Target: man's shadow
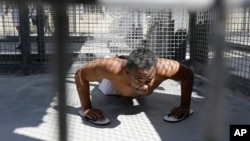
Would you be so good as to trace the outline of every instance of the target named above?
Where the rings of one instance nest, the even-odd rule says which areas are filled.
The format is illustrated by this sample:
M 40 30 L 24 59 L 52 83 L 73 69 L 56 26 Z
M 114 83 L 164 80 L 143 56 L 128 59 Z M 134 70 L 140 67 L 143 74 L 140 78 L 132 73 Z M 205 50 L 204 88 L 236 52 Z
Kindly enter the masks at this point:
M 107 125 L 103 126 L 93 124 L 89 122 L 82 118 L 82 123 L 86 126 L 105 129 L 112 129 L 122 124 L 126 124 L 126 126 L 131 126 L 131 128 L 138 126 L 150 124 L 149 126 L 153 125 L 152 126 L 162 140 L 174 139 L 178 139 L 185 140 L 186 137 L 191 138 L 192 131 L 196 130 L 200 126 L 198 121 L 199 121 L 199 109 L 194 107 L 201 106 L 202 99 L 192 98 L 192 104 L 191 108 L 195 111 L 195 116 L 190 117 L 179 123 L 175 124 L 168 123 L 163 120 L 164 116 L 170 113 L 171 109 L 174 107 L 179 106 L 180 102 L 180 96 L 173 93 L 169 93 L 167 89 L 172 89 L 170 88 L 160 87 L 154 92 L 149 96 L 142 96 L 135 99 L 126 98 L 121 96 L 116 96 L 104 95 L 98 88 L 98 84 L 94 85 L 90 85 L 94 87 L 91 91 L 92 107 L 101 109 L 104 113 L 106 117 L 110 119 L 111 123 Z M 67 114 L 71 114 L 73 115 L 80 116 L 78 112 L 82 108 L 69 105 L 67 107 Z M 138 119 L 133 119 L 128 115 L 136 115 L 140 114 Z M 176 131 L 183 134 L 183 136 L 176 136 Z M 138 102 L 136 105 L 134 101 Z M 145 120 L 144 114 L 147 118 Z M 123 116 L 128 117 L 124 119 Z M 128 122 L 130 123 L 123 123 L 121 122 Z M 58 108 L 57 106 L 53 108 Z M 139 121 L 142 119 L 144 121 Z M 132 121 L 128 121 L 129 120 L 134 120 Z
M 179 104 L 180 96 L 173 95 L 169 94 L 163 94 L 154 92 L 152 95 L 148 96 L 143 96 L 136 98 L 135 98 L 138 103 L 136 106 L 134 102 L 133 103 L 133 99 L 124 97 L 118 95 L 112 96 L 114 95 L 106 95 L 101 92 L 98 88 L 97 84 L 91 92 L 92 105 L 93 107 L 101 109 L 104 113 L 104 115 L 110 119 L 111 123 L 105 126 L 95 125 L 87 121 L 83 118 L 82 117 L 83 124 L 99 128 L 112 128 L 116 127 L 122 123 L 118 120 L 119 115 L 133 115 L 138 114 L 142 112 L 145 112 L 148 117 L 150 117 L 150 121 L 154 121 L 155 120 L 156 122 L 163 121 L 163 116 L 167 115 L 174 106 L 178 106 Z M 67 106 L 67 110 L 66 108 L 68 114 L 79 115 L 78 111 L 81 110 L 81 106 L 77 108 L 72 106 Z M 158 88 L 161 89 L 163 88 Z
M 105 117 L 109 118 L 111 122 L 110 124 L 104 126 L 98 125 L 93 124 L 89 122 L 84 118 L 82 118 L 83 124 L 94 127 L 101 128 L 112 128 L 116 127 L 122 123 L 116 118 L 120 115 L 132 115 L 137 114 L 143 111 L 143 107 L 141 106 L 134 106 L 133 103 L 133 99 L 129 98 L 127 98 L 117 95 L 106 95 L 101 92 L 98 88 L 99 87 L 96 87 L 92 90 L 91 95 L 92 107 L 100 109 L 104 112 Z M 68 114 L 77 115 L 81 116 L 79 114 L 79 112 L 81 109 L 81 107 L 75 107 L 67 105 L 66 108 L 67 115 Z M 53 107 L 58 110 L 58 106 Z

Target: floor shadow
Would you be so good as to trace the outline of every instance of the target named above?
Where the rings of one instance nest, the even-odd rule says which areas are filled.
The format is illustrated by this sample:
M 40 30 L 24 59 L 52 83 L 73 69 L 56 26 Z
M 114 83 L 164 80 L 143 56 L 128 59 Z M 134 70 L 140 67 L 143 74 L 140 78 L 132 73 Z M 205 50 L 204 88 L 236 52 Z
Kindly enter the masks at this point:
M 198 118 L 195 114 L 183 121 L 175 124 L 168 123 L 163 120 L 163 117 L 168 114 L 173 107 L 179 106 L 180 100 L 180 96 L 171 94 L 156 93 L 156 92 L 149 96 L 136 98 L 138 105 L 133 105 L 133 99 L 123 97 L 119 96 L 109 96 L 102 94 L 99 90 L 97 86 L 91 91 L 92 101 L 92 106 L 96 108 L 100 108 L 104 112 L 105 116 L 109 118 L 111 121 L 110 125 L 102 126 L 94 125 L 90 123 L 83 120 L 83 124 L 94 127 L 99 128 L 114 128 L 123 123 L 117 118 L 121 115 L 134 115 L 139 113 L 144 112 L 152 125 L 155 129 L 162 140 L 176 139 L 177 131 L 185 135 L 179 138 L 189 136 L 193 134 L 192 130 L 195 131 L 197 126 L 189 126 L 194 124 L 199 124 Z M 77 115 L 81 107 L 77 108 L 68 106 L 66 111 L 71 114 Z M 193 97 L 192 100 L 196 100 Z
M 91 123 L 87 121 L 83 118 L 82 120 L 83 124 L 94 127 L 101 128 L 113 128 L 117 126 L 122 123 L 117 119 L 117 117 L 119 114 L 136 114 L 142 111 L 140 110 L 142 109 L 134 107 L 133 104 L 132 99 L 126 98 L 119 96 L 107 96 L 103 94 L 98 90 L 93 90 L 91 94 L 92 98 L 92 103 L 93 107 L 101 109 L 104 113 L 106 117 L 108 117 L 111 121 L 111 123 L 109 125 L 103 126 L 96 125 Z M 81 107 L 75 108 L 77 107 L 69 106 L 67 104 L 66 108 L 67 114 L 78 115 L 78 111 L 81 110 Z M 58 106 L 54 106 L 55 109 L 58 110 Z
M 45 114 L 46 116 L 46 111 L 55 95 L 51 87 L 52 83 L 51 79 L 47 79 L 47 76 L 39 75 L 32 75 L 28 76 L 16 77 L 4 78 L 0 78 L 1 99 L 0 100 L 0 111 L 1 115 L 0 120 L 1 125 L 0 128 L 0 134 L 1 138 L 5 140 L 32 141 L 40 141 L 37 139 L 23 135 L 15 133 L 15 130 L 19 128 L 32 127 L 36 127 L 42 123 L 42 119 Z

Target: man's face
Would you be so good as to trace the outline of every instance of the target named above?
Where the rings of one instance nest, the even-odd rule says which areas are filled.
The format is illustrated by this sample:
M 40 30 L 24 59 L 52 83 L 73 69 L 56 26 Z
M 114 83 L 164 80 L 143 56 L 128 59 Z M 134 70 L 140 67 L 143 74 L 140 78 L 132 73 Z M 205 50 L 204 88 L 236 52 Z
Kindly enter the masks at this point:
M 152 68 L 143 69 L 139 68 L 135 68 L 128 70 L 127 71 L 130 84 L 134 91 L 137 95 L 144 95 L 148 94 L 148 89 L 149 91 L 150 84 L 154 79 L 156 70 L 155 67 L 150 67 Z

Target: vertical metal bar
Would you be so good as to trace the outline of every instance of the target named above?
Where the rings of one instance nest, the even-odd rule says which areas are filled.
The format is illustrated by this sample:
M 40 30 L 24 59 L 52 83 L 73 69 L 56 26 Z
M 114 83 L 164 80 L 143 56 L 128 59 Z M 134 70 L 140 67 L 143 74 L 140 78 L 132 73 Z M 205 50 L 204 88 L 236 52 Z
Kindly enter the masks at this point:
M 213 48 L 214 46 L 215 54 L 213 64 L 210 70 L 209 69 L 209 74 L 211 82 L 208 92 L 208 111 L 206 111 L 206 117 L 204 117 L 204 122 L 206 123 L 205 130 L 205 140 L 208 141 L 223 140 L 224 126 L 223 121 L 225 120 L 224 117 L 224 99 L 223 99 L 225 87 L 225 79 L 226 73 L 224 63 L 224 59 L 223 52 L 224 54 L 225 32 L 225 17 L 226 19 L 225 10 L 225 5 L 223 0 L 217 0 L 215 7 L 217 12 L 219 12 L 217 14 L 214 32 L 214 37 L 213 39 L 214 43 Z
M 30 54 L 29 34 L 29 26 L 28 9 L 28 5 L 27 0 L 22 0 L 24 1 L 14 1 L 18 4 L 19 10 L 19 14 L 20 30 L 21 44 L 22 42 L 21 51 L 22 55 L 21 56 L 22 65 L 23 69 L 23 73 L 24 75 L 28 75 L 30 70 L 30 65 L 31 61 Z
M 66 51 L 67 49 L 67 41 L 69 33 L 68 28 L 68 21 L 66 5 L 66 0 L 64 1 L 58 1 L 60 0 L 53 2 L 53 7 L 55 11 L 55 62 L 55 66 L 56 86 L 58 93 L 59 114 L 59 140 L 62 141 L 66 141 L 67 139 L 67 130 L 66 109 L 66 101 L 65 84 L 65 80 L 67 69 L 67 56 L 68 56 Z
M 248 19 L 247 24 L 248 22 L 246 29 L 247 27 L 247 34 L 249 34 L 250 28 L 250 23 L 249 25 L 250 21 L 250 7 L 248 5 L 247 8 L 247 14 L 248 12 L 247 21 Z
M 73 27 L 70 28 L 72 28 L 72 32 L 75 33 L 76 33 L 76 27 L 77 23 L 76 20 L 80 20 L 76 18 L 77 15 L 76 10 L 77 12 L 76 8 L 76 4 L 72 4 L 72 10 L 70 10 L 72 13 L 72 15 L 71 15 L 73 19 L 72 18 L 72 23 Z M 79 9 L 78 10 L 78 12 L 80 12 Z M 78 7 L 79 7 L 78 5 L 77 9 Z M 81 14 L 80 16 L 82 16 Z M 79 5 L 80 5 L 80 4 L 79 3 Z
M 5 16 L 6 15 L 2 14 L 1 19 L 2 17 L 2 27 L 1 28 L 3 32 L 2 34 L 5 35 L 6 34 L 5 27 L 6 29 L 5 20 Z M 6 12 L 4 10 L 6 6 L 6 2 L 5 1 L 1 1 L 1 5 L 0 3 L 1 7 L 2 10 L 0 11 L 3 13 Z
M 193 62 L 194 60 L 195 51 L 196 45 L 195 46 L 196 38 L 196 27 L 195 29 L 196 21 L 196 13 L 192 11 L 190 11 L 189 14 L 189 36 L 190 52 L 190 61 Z
M 45 45 L 44 41 L 45 43 L 44 32 L 44 19 L 45 21 L 44 14 L 44 9 L 41 3 L 39 2 L 36 3 L 37 13 L 37 35 L 38 35 L 37 39 L 38 55 L 39 55 L 38 58 L 39 56 L 38 60 L 42 61 L 45 60 Z

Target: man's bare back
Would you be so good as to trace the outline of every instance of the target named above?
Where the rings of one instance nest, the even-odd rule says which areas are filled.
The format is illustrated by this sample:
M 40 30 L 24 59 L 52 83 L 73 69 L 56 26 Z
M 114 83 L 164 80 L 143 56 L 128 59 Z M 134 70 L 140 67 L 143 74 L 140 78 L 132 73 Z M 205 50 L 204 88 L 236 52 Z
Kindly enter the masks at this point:
M 133 97 L 150 95 L 164 80 L 171 79 L 178 81 L 181 81 L 181 105 L 178 107 L 173 109 L 172 112 L 176 117 L 181 116 L 187 116 L 190 105 L 191 96 L 193 81 L 193 72 L 188 68 L 176 61 L 167 59 L 159 58 L 155 59 L 155 65 L 143 68 L 137 67 L 130 68 L 128 65 L 128 60 L 123 58 L 113 57 L 114 58 L 98 59 L 90 62 L 79 69 L 76 74 L 76 80 L 77 88 L 84 114 L 88 117 L 95 120 L 102 119 L 105 117 L 101 110 L 93 108 L 89 97 L 89 82 L 94 81 L 98 81 L 104 79 L 108 79 L 120 95 L 126 97 Z

